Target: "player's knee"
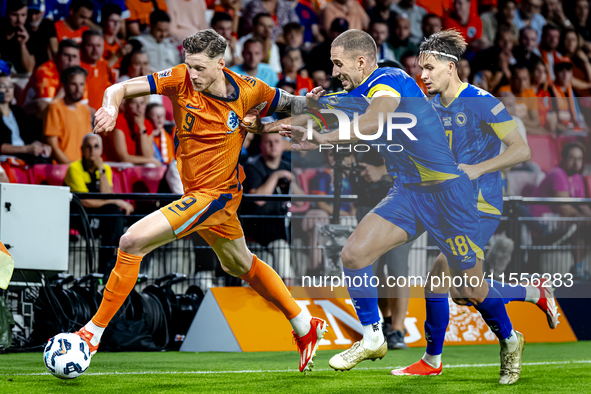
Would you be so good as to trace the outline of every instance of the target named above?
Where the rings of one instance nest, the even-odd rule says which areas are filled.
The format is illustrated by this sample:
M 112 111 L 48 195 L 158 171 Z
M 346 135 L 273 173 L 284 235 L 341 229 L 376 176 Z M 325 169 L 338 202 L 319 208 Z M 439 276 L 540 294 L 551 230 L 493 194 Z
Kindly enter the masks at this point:
M 345 268 L 352 269 L 359 269 L 368 265 L 363 263 L 364 257 L 361 248 L 354 243 L 347 242 L 341 252 L 341 259 Z
M 141 249 L 142 251 L 141 245 L 142 247 L 140 240 L 133 234 L 128 231 L 120 238 L 119 245 L 119 249 L 124 252 L 129 254 L 136 255 L 143 255 Z
M 463 287 L 454 288 L 451 292 L 452 299 L 459 305 L 466 305 L 468 302 L 475 306 L 478 305 L 485 299 L 486 295 L 481 287 L 461 286 Z

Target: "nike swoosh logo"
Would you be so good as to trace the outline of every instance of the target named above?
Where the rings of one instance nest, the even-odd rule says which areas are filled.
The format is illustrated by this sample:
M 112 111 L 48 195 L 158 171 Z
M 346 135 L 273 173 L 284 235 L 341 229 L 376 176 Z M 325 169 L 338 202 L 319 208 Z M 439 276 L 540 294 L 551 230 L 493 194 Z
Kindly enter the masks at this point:
M 187 107 L 188 109 L 201 110 L 201 108 L 191 106 L 190 104 L 187 104 Z

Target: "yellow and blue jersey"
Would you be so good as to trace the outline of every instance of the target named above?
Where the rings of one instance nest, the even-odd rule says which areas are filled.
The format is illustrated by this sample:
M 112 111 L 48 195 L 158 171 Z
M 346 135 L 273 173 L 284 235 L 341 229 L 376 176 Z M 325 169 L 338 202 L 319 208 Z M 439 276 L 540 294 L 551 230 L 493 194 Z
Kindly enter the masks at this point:
M 368 142 L 373 145 L 380 144 L 379 151 L 385 159 L 385 163 L 390 175 L 395 176 L 404 184 L 417 183 L 424 181 L 447 180 L 458 178 L 463 172 L 459 170 L 455 159 L 449 148 L 443 126 L 438 115 L 424 94 L 413 79 L 403 70 L 385 67 L 377 69 L 364 80 L 358 87 L 351 91 L 325 95 L 318 102 L 320 109 L 337 109 L 346 113 L 352 122 L 355 113 L 361 115 L 365 113 L 373 97 L 379 92 L 387 91 L 400 98 L 400 103 L 395 112 L 412 114 L 417 118 L 417 124 L 413 127 L 408 129 L 417 140 L 413 140 L 401 130 L 394 130 L 389 139 L 386 124 L 380 137 L 376 140 Z M 387 146 L 399 145 L 404 148 L 399 152 L 388 151 Z M 410 119 L 398 118 L 392 123 L 411 123 Z
M 440 117 L 444 127 L 448 145 L 457 162 L 474 165 L 493 158 L 499 154 L 502 139 L 518 126 L 499 100 L 487 92 L 468 83 L 464 83 L 459 90 L 452 102 L 448 106 L 443 105 L 439 95 L 433 98 L 432 102 Z M 503 205 L 503 182 L 500 170 L 492 173 L 485 174 L 472 182 L 479 215 L 484 216 L 501 217 Z

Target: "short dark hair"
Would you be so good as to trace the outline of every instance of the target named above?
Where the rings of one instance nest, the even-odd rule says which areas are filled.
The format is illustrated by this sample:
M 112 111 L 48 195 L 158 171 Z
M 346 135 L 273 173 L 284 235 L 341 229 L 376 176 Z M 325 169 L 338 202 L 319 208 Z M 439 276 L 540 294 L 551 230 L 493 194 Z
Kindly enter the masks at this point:
M 95 7 L 93 2 L 89 0 L 72 0 L 70 4 L 69 10 L 76 12 L 81 8 L 86 8 L 92 11 Z
M 7 0 L 6 5 L 6 11 L 16 11 L 20 10 L 25 7 L 29 7 L 26 0 Z
M 254 37 L 252 37 L 248 39 L 243 43 L 243 49 L 248 45 L 255 44 L 257 43 L 263 45 L 262 41 Z
M 466 49 L 467 43 L 459 31 L 455 29 L 447 29 L 434 33 L 423 41 L 420 45 L 419 52 L 419 58 L 428 56 L 432 56 L 439 61 L 444 62 L 453 62 L 457 70 L 459 64 L 459 60 Z M 429 53 L 429 52 L 437 52 L 451 56 Z M 451 57 L 449 57 L 454 55 L 455 59 Z
M 227 13 L 223 12 L 216 12 L 213 16 L 210 23 L 211 27 L 213 27 L 219 22 L 224 21 L 228 21 L 232 22 L 233 20 L 231 16 Z
M 381 19 L 372 19 L 370 23 L 368 31 L 369 29 L 370 31 L 372 27 L 376 24 L 385 24 L 388 28 L 389 29 L 390 27 L 388 21 Z
M 272 18 L 271 14 L 264 12 L 256 15 L 255 16 L 253 19 L 253 26 L 256 26 L 259 22 L 261 18 L 266 17 Z
M 303 33 L 303 27 L 300 23 L 296 22 L 289 22 L 283 26 L 283 33 L 284 37 L 288 34 L 294 31 L 301 32 Z
M 122 15 L 122 10 L 120 6 L 116 4 L 106 4 L 101 10 L 101 23 L 106 23 L 108 19 L 111 15 L 116 14 L 120 16 Z
M 512 75 L 512 77 L 515 77 L 517 71 L 520 70 L 527 70 L 529 73 L 529 70 L 527 66 L 523 63 L 517 63 L 515 64 L 510 66 L 510 71 Z
M 171 20 L 169 15 L 165 11 L 157 9 L 158 10 L 156 10 L 150 14 L 150 26 L 154 26 L 159 22 L 166 22 L 170 23 Z
M 80 50 L 80 45 L 74 41 L 70 39 L 65 39 L 61 41 L 58 48 L 58 54 L 62 54 L 64 49 L 67 48 L 74 48 L 78 50 Z
M 439 15 L 432 13 L 428 13 L 430 14 L 426 14 L 422 19 L 422 22 L 421 20 L 422 25 L 426 23 L 426 21 L 432 18 L 442 19 L 438 16 Z
M 103 37 L 102 32 L 101 32 L 97 30 L 87 30 L 83 32 L 82 37 L 82 42 L 83 44 L 89 40 L 90 38 L 91 37 L 96 36 Z
M 573 64 L 567 61 L 562 61 L 564 62 L 558 62 L 554 64 L 554 73 L 556 74 L 564 70 L 572 70 L 573 68 Z
M 409 50 L 405 52 L 404 52 L 402 56 L 400 58 L 400 63 L 403 63 L 405 59 L 409 58 L 410 57 L 417 56 L 417 54 L 415 51 Z
M 568 154 L 572 149 L 577 148 L 581 149 L 583 153 L 584 156 L 586 152 L 586 150 L 585 145 L 578 141 L 577 141 L 566 144 L 562 149 L 561 152 L 561 156 L 563 160 L 565 160 Z
M 331 44 L 332 47 L 343 47 L 344 52 L 351 52 L 355 55 L 363 55 L 367 57 L 368 61 L 376 63 L 377 59 L 377 47 L 375 42 L 369 34 L 361 30 L 354 29 L 350 29 L 339 35 Z
M 542 37 L 546 35 L 549 32 L 547 31 L 555 30 L 560 31 L 560 29 L 556 26 L 551 24 L 547 24 L 543 26 L 542 31 Z
M 146 116 L 152 109 L 160 107 L 165 108 L 162 104 L 158 103 L 149 103 L 146 108 Z
M 60 80 L 63 85 L 67 84 L 70 79 L 76 75 L 81 74 L 86 78 L 88 74 L 87 70 L 80 66 L 71 66 L 62 71 L 61 75 L 60 76 Z
M 207 29 L 199 31 L 191 36 L 187 36 L 183 41 L 183 46 L 185 53 L 190 54 L 204 53 L 211 58 L 215 58 L 224 54 L 227 47 L 227 41 L 213 29 Z

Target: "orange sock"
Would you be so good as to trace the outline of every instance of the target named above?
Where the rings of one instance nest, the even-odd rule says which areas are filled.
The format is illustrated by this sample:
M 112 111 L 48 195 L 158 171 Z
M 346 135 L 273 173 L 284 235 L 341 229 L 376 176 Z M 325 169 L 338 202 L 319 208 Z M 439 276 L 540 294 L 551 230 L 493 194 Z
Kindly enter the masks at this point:
M 266 300 L 272 303 L 282 311 L 288 320 L 295 318 L 301 311 L 301 309 L 294 300 L 284 283 L 276 272 L 272 268 L 262 261 L 254 254 L 253 261 L 251 268 L 248 273 L 239 277 L 247 282 L 254 290 Z
M 115 266 L 111 273 L 103 294 L 103 299 L 99 308 L 92 320 L 93 323 L 100 327 L 106 327 L 124 302 L 136 283 L 139 273 L 140 264 L 142 257 L 129 254 L 118 249 L 117 261 Z

